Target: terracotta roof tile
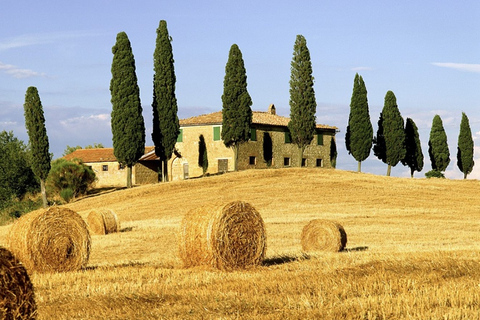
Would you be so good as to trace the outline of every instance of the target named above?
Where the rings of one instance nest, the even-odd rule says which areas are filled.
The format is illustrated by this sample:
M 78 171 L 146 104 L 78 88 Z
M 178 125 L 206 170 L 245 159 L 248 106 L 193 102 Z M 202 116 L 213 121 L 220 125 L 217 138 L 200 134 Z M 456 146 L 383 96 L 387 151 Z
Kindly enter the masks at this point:
M 113 162 L 117 161 L 112 148 L 96 148 L 92 149 L 78 149 L 71 153 L 63 157 L 63 158 L 67 160 L 71 160 L 75 158 L 81 159 L 84 163 L 101 162 Z M 145 153 L 152 151 L 155 147 L 145 147 Z
M 222 125 L 222 111 L 201 115 L 180 120 L 180 126 L 212 125 Z M 290 118 L 285 117 L 269 113 L 270 112 L 252 111 L 252 123 L 256 124 L 270 125 L 287 127 Z M 326 125 L 321 124 L 317 124 L 316 128 L 325 129 L 338 129 L 337 127 Z

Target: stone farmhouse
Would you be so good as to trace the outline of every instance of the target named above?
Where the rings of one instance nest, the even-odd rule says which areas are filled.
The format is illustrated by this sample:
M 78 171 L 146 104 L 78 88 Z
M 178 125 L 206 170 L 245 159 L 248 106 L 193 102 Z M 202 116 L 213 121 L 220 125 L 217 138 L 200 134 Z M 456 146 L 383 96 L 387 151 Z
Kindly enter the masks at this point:
M 172 179 L 176 180 L 202 176 L 203 170 L 199 165 L 199 147 L 200 135 L 205 140 L 208 162 L 208 169 L 207 173 L 212 174 L 225 172 L 234 170 L 234 150 L 226 147 L 221 139 L 222 117 L 221 111 L 180 120 L 180 131 L 175 148 L 180 157 L 174 155 L 170 161 L 171 175 Z M 275 106 L 271 104 L 266 112 L 253 111 L 250 137 L 249 141 L 240 145 L 238 155 L 238 170 L 258 168 L 280 168 L 294 166 L 298 166 L 298 147 L 292 143 L 290 133 L 287 126 L 290 119 L 276 114 Z M 302 161 L 302 166 L 313 167 L 323 167 L 328 168 L 332 167 L 330 156 L 331 144 L 335 142 L 335 135 L 339 128 L 333 126 L 317 124 L 315 136 L 310 145 L 306 147 Z

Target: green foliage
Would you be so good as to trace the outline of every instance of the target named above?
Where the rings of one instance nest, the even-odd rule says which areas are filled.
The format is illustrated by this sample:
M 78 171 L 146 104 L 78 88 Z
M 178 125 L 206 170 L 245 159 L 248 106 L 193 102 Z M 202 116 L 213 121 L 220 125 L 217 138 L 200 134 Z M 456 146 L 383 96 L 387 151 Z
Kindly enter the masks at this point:
M 131 168 L 145 152 L 145 127 L 140 99 L 140 95 L 135 68 L 135 62 L 131 47 L 130 42 L 125 32 L 120 32 L 117 36 L 116 42 L 112 49 L 113 56 L 113 60 L 111 68 L 112 78 L 110 83 L 111 99 L 112 107 L 111 120 L 114 154 L 120 163 L 126 165 L 129 169 L 129 174 L 127 174 L 127 186 L 131 188 Z
M 11 200 L 0 203 L 0 226 L 8 224 L 13 222 L 17 218 L 21 217 L 22 215 L 31 211 L 36 210 L 42 207 L 42 201 L 41 197 L 35 197 L 31 198 L 27 196 L 22 199 L 12 198 Z
M 432 169 L 442 172 L 445 170 L 450 162 L 450 155 L 448 147 L 447 138 L 440 115 L 435 115 L 433 119 L 432 126 L 430 134 L 429 143 L 428 141 L 429 146 L 428 150 L 431 162 Z
M 402 159 L 402 164 L 409 167 L 411 171 L 411 177 L 413 177 L 415 171 L 419 172 L 423 169 L 424 161 L 424 156 L 422 150 L 417 127 L 415 123 L 411 118 L 407 118 L 405 128 L 405 139 L 406 153 L 404 159 Z
M 30 161 L 31 157 L 27 148 L 23 142 L 14 137 L 13 132 L 2 131 L 0 134 L 0 207 L 2 207 L 13 198 L 22 198 L 27 193 L 37 191 L 39 185 L 31 168 L 30 167 Z
M 67 202 L 71 199 L 79 196 L 80 195 L 85 195 L 95 181 L 95 174 L 91 168 L 78 159 L 70 160 L 72 161 L 61 158 L 52 162 L 52 168 L 47 179 L 47 187 L 50 192 L 61 197 Z M 72 191 L 64 191 L 69 189 Z
M 268 167 L 270 167 L 272 165 L 273 153 L 273 144 L 272 139 L 269 133 L 268 132 L 264 132 L 263 137 L 263 157 Z
M 464 173 L 464 179 L 466 179 L 467 175 L 472 172 L 474 164 L 473 156 L 474 150 L 474 144 L 468 118 L 465 113 L 462 113 L 462 118 L 460 126 L 460 130 L 458 139 L 457 156 L 457 165 L 461 172 Z
M 373 139 L 373 147 L 374 155 L 380 160 L 385 163 L 386 163 L 386 146 L 384 134 L 383 121 L 383 114 L 381 111 L 380 116 L 378 122 L 377 134 L 376 135 Z
M 331 166 L 334 168 L 336 168 L 337 151 L 336 142 L 334 137 L 331 138 L 330 149 L 330 158 Z
M 152 104 L 153 114 L 153 128 L 152 137 L 155 147 L 155 153 L 162 161 L 166 161 L 171 158 L 180 130 L 179 120 L 177 114 L 178 110 L 175 92 L 176 78 L 174 68 L 174 61 L 172 47 L 171 43 L 172 39 L 169 35 L 166 21 L 161 20 L 157 29 L 156 47 L 154 53 L 154 69 L 153 92 L 153 100 Z
M 229 56 L 225 69 L 224 86 L 222 97 L 222 125 L 221 137 L 226 147 L 232 147 L 249 140 L 250 129 L 252 118 L 252 112 L 251 108 L 252 102 L 251 98 L 247 90 L 247 76 L 241 51 L 237 45 L 233 44 L 230 49 Z
M 397 165 L 405 156 L 405 136 L 404 121 L 398 108 L 395 95 L 392 91 L 388 91 L 385 97 L 385 103 L 382 111 L 383 121 L 383 134 L 385 139 L 386 153 L 386 162 L 389 166 L 389 168 Z
M 296 144 L 300 150 L 300 160 L 303 156 L 303 150 L 312 140 L 315 132 L 316 122 L 316 102 L 314 88 L 314 79 L 310 55 L 305 38 L 301 35 L 297 35 L 294 47 L 293 57 L 291 63 L 290 94 L 290 119 L 288 127 L 291 134 L 292 142 Z M 300 161 L 298 166 L 302 165 Z
M 428 178 L 445 178 L 444 174 L 440 171 L 433 169 L 424 174 Z
M 359 162 L 363 161 L 368 158 L 372 144 L 373 130 L 370 118 L 368 105 L 367 92 L 365 84 L 362 77 L 357 74 L 355 76 L 353 90 L 351 99 L 349 119 L 345 139 L 347 151 Z
M 208 169 L 208 160 L 207 149 L 204 137 L 203 135 L 200 135 L 199 140 L 199 152 L 198 163 L 199 167 L 201 167 L 203 171 L 203 174 L 204 176 Z
M 65 156 L 79 149 L 81 149 L 83 148 L 79 145 L 75 146 L 71 146 L 67 145 L 66 148 L 63 153 L 62 156 Z M 85 149 L 89 149 L 104 148 L 103 144 L 99 143 L 94 143 L 93 145 L 89 145 L 85 146 Z

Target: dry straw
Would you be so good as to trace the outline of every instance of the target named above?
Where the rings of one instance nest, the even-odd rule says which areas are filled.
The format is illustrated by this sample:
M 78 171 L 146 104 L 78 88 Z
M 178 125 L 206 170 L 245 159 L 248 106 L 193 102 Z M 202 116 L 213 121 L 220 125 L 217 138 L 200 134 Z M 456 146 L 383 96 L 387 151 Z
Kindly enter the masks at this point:
M 266 234 L 263 220 L 255 208 L 248 203 L 241 201 L 235 201 L 227 204 L 217 205 L 210 204 L 189 211 L 182 220 L 179 239 L 179 255 L 185 267 L 200 266 L 209 266 L 222 270 L 243 269 L 261 264 L 265 256 L 266 248 Z
M 90 229 L 93 234 L 103 235 L 111 233 L 119 232 L 120 228 L 119 221 L 116 213 L 111 210 L 107 209 L 102 209 L 100 210 L 94 210 L 89 213 L 87 217 L 87 223 Z
M 14 223 L 8 236 L 8 242 L 10 250 L 20 259 L 28 270 L 33 270 L 41 272 L 57 272 L 78 270 L 86 267 L 90 255 L 91 239 L 87 225 L 83 219 L 75 212 L 67 208 L 54 206 L 47 209 L 41 209 L 27 214 L 23 216 Z
M 7 249 L 0 247 L 0 319 L 35 319 L 36 313 L 36 306 L 34 292 L 34 288 L 31 282 L 28 274 L 25 268 L 15 256 Z
M 343 226 L 336 222 L 322 219 L 316 219 L 311 221 L 302 229 L 301 240 L 302 250 L 306 252 L 323 251 L 336 252 L 342 251 L 345 247 L 347 242 L 347 236 Z

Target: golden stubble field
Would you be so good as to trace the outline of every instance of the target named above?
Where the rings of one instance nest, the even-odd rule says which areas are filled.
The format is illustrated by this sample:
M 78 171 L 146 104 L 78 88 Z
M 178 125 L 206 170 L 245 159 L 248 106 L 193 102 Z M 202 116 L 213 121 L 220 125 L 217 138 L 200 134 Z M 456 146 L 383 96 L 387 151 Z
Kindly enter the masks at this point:
M 480 319 L 480 182 L 475 180 L 414 179 L 386 177 L 338 170 L 292 168 L 284 169 L 246 171 L 183 181 L 136 187 L 130 190 L 121 190 L 76 201 L 68 206 L 85 217 L 93 208 L 110 208 L 118 214 L 122 232 L 103 236 L 92 235 L 92 250 L 88 269 L 83 271 L 54 274 L 30 274 L 37 294 L 38 319 Z M 191 209 L 212 202 L 226 203 L 235 200 L 244 200 L 255 206 L 265 221 L 267 233 L 267 258 L 263 266 L 245 271 L 224 272 L 205 268 L 183 269 L 177 254 L 177 232 L 183 215 Z M 336 220 L 344 226 L 348 237 L 347 250 L 343 252 L 306 255 L 301 251 L 300 236 L 303 226 L 315 217 Z M 10 226 L 0 227 L 0 245 L 4 242 Z

